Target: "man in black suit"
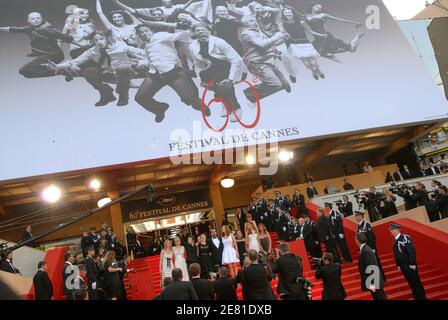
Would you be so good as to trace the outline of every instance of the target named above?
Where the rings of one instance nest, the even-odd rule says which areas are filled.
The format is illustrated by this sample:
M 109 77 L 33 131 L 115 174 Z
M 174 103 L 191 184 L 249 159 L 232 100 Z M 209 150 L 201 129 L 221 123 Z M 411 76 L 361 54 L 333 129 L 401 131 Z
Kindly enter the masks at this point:
M 374 300 L 387 300 L 387 297 L 384 291 L 384 279 L 383 274 L 380 269 L 374 251 L 366 244 L 367 240 L 366 234 L 361 232 L 357 234 L 355 239 L 356 243 L 360 249 L 360 254 L 358 262 L 358 269 L 360 274 L 361 280 L 361 289 L 364 291 L 370 291 L 371 294 Z
M 33 282 L 35 294 L 35 300 L 51 300 L 53 296 L 53 287 L 50 279 L 47 272 L 47 263 L 44 261 L 40 261 L 38 264 L 38 270 L 33 278 Z
M 277 300 L 273 292 L 268 279 L 269 275 L 267 270 L 260 264 L 258 262 L 258 252 L 252 249 L 248 251 L 248 256 L 251 264 L 247 268 L 243 269 L 241 277 L 242 278 L 243 290 L 245 293 L 245 299 L 250 300 Z
M 402 273 L 410 287 L 415 300 L 426 300 L 425 290 L 421 282 L 418 270 L 416 252 L 413 242 L 410 236 L 408 235 L 401 234 L 401 226 L 397 224 L 391 224 L 389 228 L 391 233 L 395 240 L 393 248 L 396 265 Z
M 324 210 L 320 207 L 317 212 L 318 219 L 317 224 L 318 238 L 320 242 L 325 244 L 326 252 L 332 253 L 335 259 L 338 263 L 340 260 L 336 245 L 335 235 L 329 218 L 325 216 Z
M 212 283 L 209 280 L 203 279 L 202 280 L 200 276 L 201 272 L 201 268 L 199 264 L 197 263 L 192 263 L 189 267 L 189 269 L 192 279 L 191 281 L 195 290 L 196 293 L 199 300 L 214 300 L 214 296 L 213 287 Z
M 346 241 L 343 223 L 343 217 L 342 213 L 337 210 L 333 208 L 333 203 L 325 203 L 325 206 L 330 213 L 330 217 L 331 227 L 333 228 L 333 232 L 335 236 L 337 245 L 341 253 L 344 258 L 344 263 L 348 263 L 352 262 L 352 258 Z
M 92 227 L 88 230 L 90 231 L 87 237 L 87 239 L 86 243 L 87 247 L 92 246 L 94 246 L 95 250 L 98 251 L 99 245 L 98 236 L 96 233 L 96 228 L 94 227 Z
M 21 274 L 20 273 L 18 269 L 14 267 L 13 262 L 13 252 L 9 250 L 6 250 L 4 254 L 4 260 L 2 260 L 0 266 L 0 270 L 5 272 L 17 274 Z
M 319 261 L 315 277 L 317 279 L 322 279 L 323 283 L 322 300 L 343 300 L 347 297 L 341 278 L 342 268 L 341 264 L 334 262 L 334 256 L 330 253 L 325 253 L 322 257 L 321 261 Z
M 342 201 L 339 206 L 339 210 L 343 213 L 344 217 L 347 217 L 353 215 L 353 204 L 349 199 L 347 195 L 345 195 L 342 197 Z
M 272 272 L 279 275 L 279 280 L 277 288 L 277 292 L 283 300 L 307 300 L 303 289 L 303 285 L 302 281 L 303 277 L 303 270 L 302 257 L 289 253 L 289 243 L 283 242 L 279 244 L 278 257 Z
M 428 176 L 437 175 L 441 173 L 440 169 L 438 167 L 434 166 L 435 165 L 431 162 L 429 166 L 426 170 L 426 175 Z
M 219 267 L 221 266 L 222 258 L 223 247 L 222 238 L 218 237 L 216 229 L 211 229 L 211 236 L 209 239 L 209 246 L 211 250 L 213 263 L 214 271 L 218 272 Z
M 77 274 L 74 279 L 73 300 L 85 300 L 88 296 L 88 287 L 85 283 L 84 278 L 86 277 L 87 273 L 86 267 L 84 265 L 80 265 L 78 268 L 79 272 Z
M 431 201 L 434 201 L 436 206 L 438 207 L 442 217 L 442 219 L 448 218 L 448 190 L 446 186 L 442 185 L 437 187 L 438 193 L 438 197 Z
M 297 208 L 297 215 L 301 217 L 305 214 L 307 213 L 306 203 L 305 202 L 305 198 L 303 194 L 302 194 L 300 190 L 296 190 L 293 196 L 293 198 L 292 202 L 293 206 Z
M 234 212 L 235 216 L 237 217 L 240 230 L 243 234 L 245 237 L 244 228 L 246 221 L 246 216 L 243 210 L 241 208 L 239 209 L 235 209 Z
M 406 180 L 412 179 L 416 177 L 412 170 L 409 169 L 407 165 L 403 165 L 403 169 L 401 173 L 405 181 Z
M 309 255 L 313 257 L 317 257 L 315 253 L 314 245 L 315 245 L 313 237 L 313 223 L 310 219 L 308 215 L 304 215 L 303 218 L 304 223 L 303 224 L 302 231 L 301 235 L 302 234 L 306 250 Z M 299 219 L 299 224 L 301 223 L 301 219 Z
M 404 202 L 405 208 L 406 211 L 411 210 L 417 207 L 417 202 L 411 195 L 411 191 L 410 187 L 406 185 L 402 185 L 400 188 L 394 189 L 393 188 L 393 193 L 402 198 Z
M 198 300 L 198 297 L 196 293 L 192 283 L 189 281 L 182 281 L 183 275 L 182 270 L 178 268 L 174 268 L 172 271 L 172 283 L 167 286 L 163 291 L 160 296 L 160 300 Z
M 20 243 L 24 242 L 32 238 L 33 238 L 33 236 L 31 232 L 32 229 L 30 225 L 28 225 L 22 235 L 22 237 L 20 241 Z M 36 246 L 35 242 L 33 241 L 29 243 L 28 242 L 27 246 L 35 248 Z
M 125 254 L 124 256 L 123 254 L 122 260 L 117 264 L 119 264 L 119 268 L 122 268 L 122 272 L 119 272 L 119 276 L 121 281 L 122 289 L 122 295 L 121 300 L 127 300 L 126 287 L 125 289 L 124 283 L 124 279 L 127 274 L 132 272 L 136 272 L 137 271 L 133 268 L 129 268 L 129 265 L 131 261 L 131 259 L 129 255 Z
M 415 184 L 415 191 L 410 191 L 409 193 L 412 198 L 416 201 L 418 206 L 425 206 L 425 208 L 427 212 L 429 220 L 432 222 L 439 220 L 439 212 L 438 208 L 435 204 L 435 203 L 430 200 L 425 185 L 419 182 L 418 182 L 416 183 Z
M 97 265 L 94 260 L 95 252 L 95 247 L 91 246 L 87 248 L 87 255 L 84 263 L 85 263 L 87 273 L 88 283 L 88 290 L 89 300 L 98 300 L 98 291 L 100 280 L 99 270 Z
M 400 170 L 399 166 L 396 166 L 396 169 L 394 173 L 393 174 L 394 181 L 397 182 L 404 181 L 405 179 L 401 171 Z
M 73 264 L 75 261 L 75 257 L 73 253 L 69 252 L 67 252 L 64 256 L 64 260 L 65 262 L 62 269 L 63 289 L 64 294 L 68 300 L 74 300 L 74 277 L 72 276 L 75 272 L 75 267 L 74 269 Z
M 235 280 L 229 278 L 228 271 L 227 267 L 224 266 L 219 269 L 219 278 L 213 282 L 213 289 L 216 296 L 216 300 L 238 300 L 236 292 L 236 285 Z
M 312 182 L 310 181 L 309 180 L 308 185 L 306 190 L 308 198 L 311 199 L 319 194 L 318 193 L 318 192 L 316 188 L 314 187 Z

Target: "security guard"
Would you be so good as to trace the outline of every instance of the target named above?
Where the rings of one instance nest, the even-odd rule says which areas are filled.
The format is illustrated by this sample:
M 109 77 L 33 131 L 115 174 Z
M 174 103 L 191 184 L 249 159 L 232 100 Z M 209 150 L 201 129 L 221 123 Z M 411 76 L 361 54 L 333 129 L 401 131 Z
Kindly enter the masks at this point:
M 401 234 L 402 225 L 395 224 L 391 224 L 389 228 L 392 235 L 394 236 L 395 240 L 393 248 L 396 264 L 399 269 L 407 281 L 412 291 L 415 300 L 426 300 L 425 291 L 420 279 L 418 272 L 416 255 L 416 251 L 412 240 L 410 236 L 408 235 Z

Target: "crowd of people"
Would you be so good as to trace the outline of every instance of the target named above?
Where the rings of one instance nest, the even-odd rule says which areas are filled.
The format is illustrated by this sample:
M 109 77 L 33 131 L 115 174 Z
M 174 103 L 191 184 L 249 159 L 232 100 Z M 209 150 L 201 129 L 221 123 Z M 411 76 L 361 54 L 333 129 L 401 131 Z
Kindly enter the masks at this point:
M 21 27 L 1 27 L 0 31 L 30 35 L 33 60 L 20 68 L 19 73 L 28 78 L 48 77 L 62 75 L 68 82 L 77 76 L 83 77 L 101 96 L 95 106 L 104 106 L 116 100 L 113 89 L 107 82 L 117 82 L 118 106 L 128 105 L 130 86 L 139 87 L 134 100 L 145 109 L 154 114 L 156 122 L 162 122 L 169 104 L 153 99 L 157 92 L 166 86 L 171 87 L 185 104 L 196 110 L 201 111 L 201 101 L 198 86 L 193 80 L 199 76 L 201 84 L 214 92 L 216 98 L 225 99 L 234 109 L 230 121 L 236 122 L 241 115 L 241 106 L 235 94 L 235 85 L 245 79 L 249 73 L 259 81 L 255 85 L 244 90 L 245 103 L 252 107 L 261 99 L 282 91 L 292 92 L 291 83 L 295 83 L 298 72 L 296 63 L 303 63 L 315 80 L 326 78 L 318 62 L 320 56 L 339 61 L 335 55 L 346 52 L 355 52 L 364 33 L 359 32 L 348 42 L 334 36 L 327 28 L 327 22 L 332 21 L 360 28 L 363 23 L 334 16 L 326 11 L 322 5 L 315 3 L 302 12 L 295 7 L 285 4 L 284 0 L 236 1 L 191 0 L 181 4 L 174 4 L 172 0 L 163 0 L 161 6 L 142 8 L 133 8 L 117 0 L 111 1 L 116 10 L 103 12 L 103 1 L 96 0 L 96 12 L 107 32 L 99 31 L 89 9 L 72 6 L 72 10 L 68 10 L 64 28 L 60 31 L 46 20 L 40 12 L 31 12 L 28 16 L 28 25 Z M 68 43 L 70 59 L 66 59 L 60 43 Z M 143 83 L 137 86 L 131 82 L 132 78 L 143 78 Z M 211 114 L 207 105 L 204 112 L 207 117 Z

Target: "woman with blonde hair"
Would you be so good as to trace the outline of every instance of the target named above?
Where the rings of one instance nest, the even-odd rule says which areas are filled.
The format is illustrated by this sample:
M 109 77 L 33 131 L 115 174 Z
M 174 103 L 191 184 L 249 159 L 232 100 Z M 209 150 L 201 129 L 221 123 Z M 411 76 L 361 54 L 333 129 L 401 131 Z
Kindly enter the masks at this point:
M 165 239 L 163 249 L 161 250 L 160 257 L 160 267 L 161 281 L 163 282 L 164 277 L 165 278 L 171 278 L 172 275 L 172 271 L 174 267 L 174 253 L 172 249 L 172 244 L 170 239 Z
M 239 254 L 237 250 L 237 246 L 235 238 L 228 225 L 222 225 L 222 233 L 223 235 L 222 240 L 224 248 L 222 254 L 222 265 L 227 266 L 228 269 L 232 278 L 236 277 L 237 271 L 237 267 L 236 265 L 239 261 Z
M 261 251 L 265 256 L 269 255 L 272 251 L 272 243 L 270 235 L 266 228 L 264 224 L 260 223 L 258 226 L 258 232 L 257 237 Z
M 181 241 L 179 237 L 177 235 L 174 239 L 174 243 L 175 245 L 172 249 L 174 253 L 174 259 L 175 257 L 174 264 L 175 268 L 178 268 L 182 270 L 182 272 L 183 276 L 182 281 L 189 281 L 189 276 L 188 269 L 185 257 L 185 247 L 181 245 Z
M 249 252 L 249 250 L 256 250 L 257 252 L 261 252 L 260 247 L 258 239 L 257 230 L 252 224 L 250 224 L 247 230 L 246 237 L 246 251 Z
M 247 213 L 246 216 L 246 221 L 244 227 L 244 234 L 247 235 L 248 231 L 251 226 L 256 230 L 257 230 L 257 225 L 255 221 L 253 220 L 252 215 L 253 214 Z
M 109 250 L 106 255 L 103 262 L 103 267 L 105 271 L 105 275 L 106 291 L 107 294 L 111 300 L 116 300 L 122 296 L 122 290 L 121 281 L 119 275 L 120 272 L 123 272 L 123 269 L 119 267 L 118 263 L 115 257 L 115 251 Z

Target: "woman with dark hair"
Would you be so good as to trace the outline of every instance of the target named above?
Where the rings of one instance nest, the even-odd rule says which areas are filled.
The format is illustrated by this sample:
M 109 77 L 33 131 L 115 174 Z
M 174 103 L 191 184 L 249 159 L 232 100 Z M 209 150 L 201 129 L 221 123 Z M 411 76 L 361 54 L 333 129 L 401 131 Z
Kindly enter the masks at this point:
M 290 55 L 299 60 L 311 71 L 315 80 L 326 78 L 324 74 L 321 70 L 317 60 L 320 55 L 316 50 L 313 45 L 308 39 L 307 34 L 312 34 L 316 36 L 325 37 L 325 35 L 313 31 L 307 23 L 296 13 L 289 7 L 284 7 L 282 13 L 283 27 L 290 37 L 286 42 L 288 49 Z
M 123 272 L 123 269 L 119 267 L 118 263 L 115 258 L 115 252 L 111 250 L 107 252 L 106 256 L 103 262 L 103 268 L 105 272 L 105 277 L 106 289 L 108 297 L 112 300 L 117 300 L 122 294 L 121 289 L 122 287 L 120 279 L 120 273 Z
M 272 246 L 272 241 L 269 233 L 266 228 L 264 224 L 260 223 L 258 226 L 258 230 L 257 237 L 261 251 L 262 255 L 268 256 L 273 253 Z
M 201 267 L 201 278 L 205 279 L 209 279 L 211 271 L 212 273 L 213 271 L 213 262 L 211 254 L 211 249 L 207 241 L 206 235 L 205 234 L 201 234 L 199 240 L 197 244 L 197 253 Z
M 311 8 L 311 12 L 306 17 L 311 28 L 315 32 L 326 36 L 316 36 L 313 42 L 314 46 L 321 55 L 330 58 L 334 58 L 334 54 L 346 52 L 356 52 L 360 40 L 364 33 L 360 33 L 355 36 L 350 43 L 347 43 L 342 40 L 335 37 L 325 29 L 325 23 L 330 20 L 344 23 L 353 24 L 358 28 L 363 25 L 359 22 L 339 18 L 331 15 L 324 12 L 324 7 L 320 4 L 316 4 Z
M 122 41 L 131 46 L 137 46 L 137 34 L 135 28 L 139 23 L 127 12 L 123 10 L 117 10 L 110 12 L 110 19 L 103 13 L 101 4 L 101 0 L 96 0 L 96 9 L 99 16 L 101 20 L 108 30 L 111 30 L 115 41 Z
M 137 246 L 137 236 L 132 226 L 128 226 L 126 236 L 127 245 L 128 249 L 128 253 L 131 257 L 134 256 L 135 258 L 135 250 Z

